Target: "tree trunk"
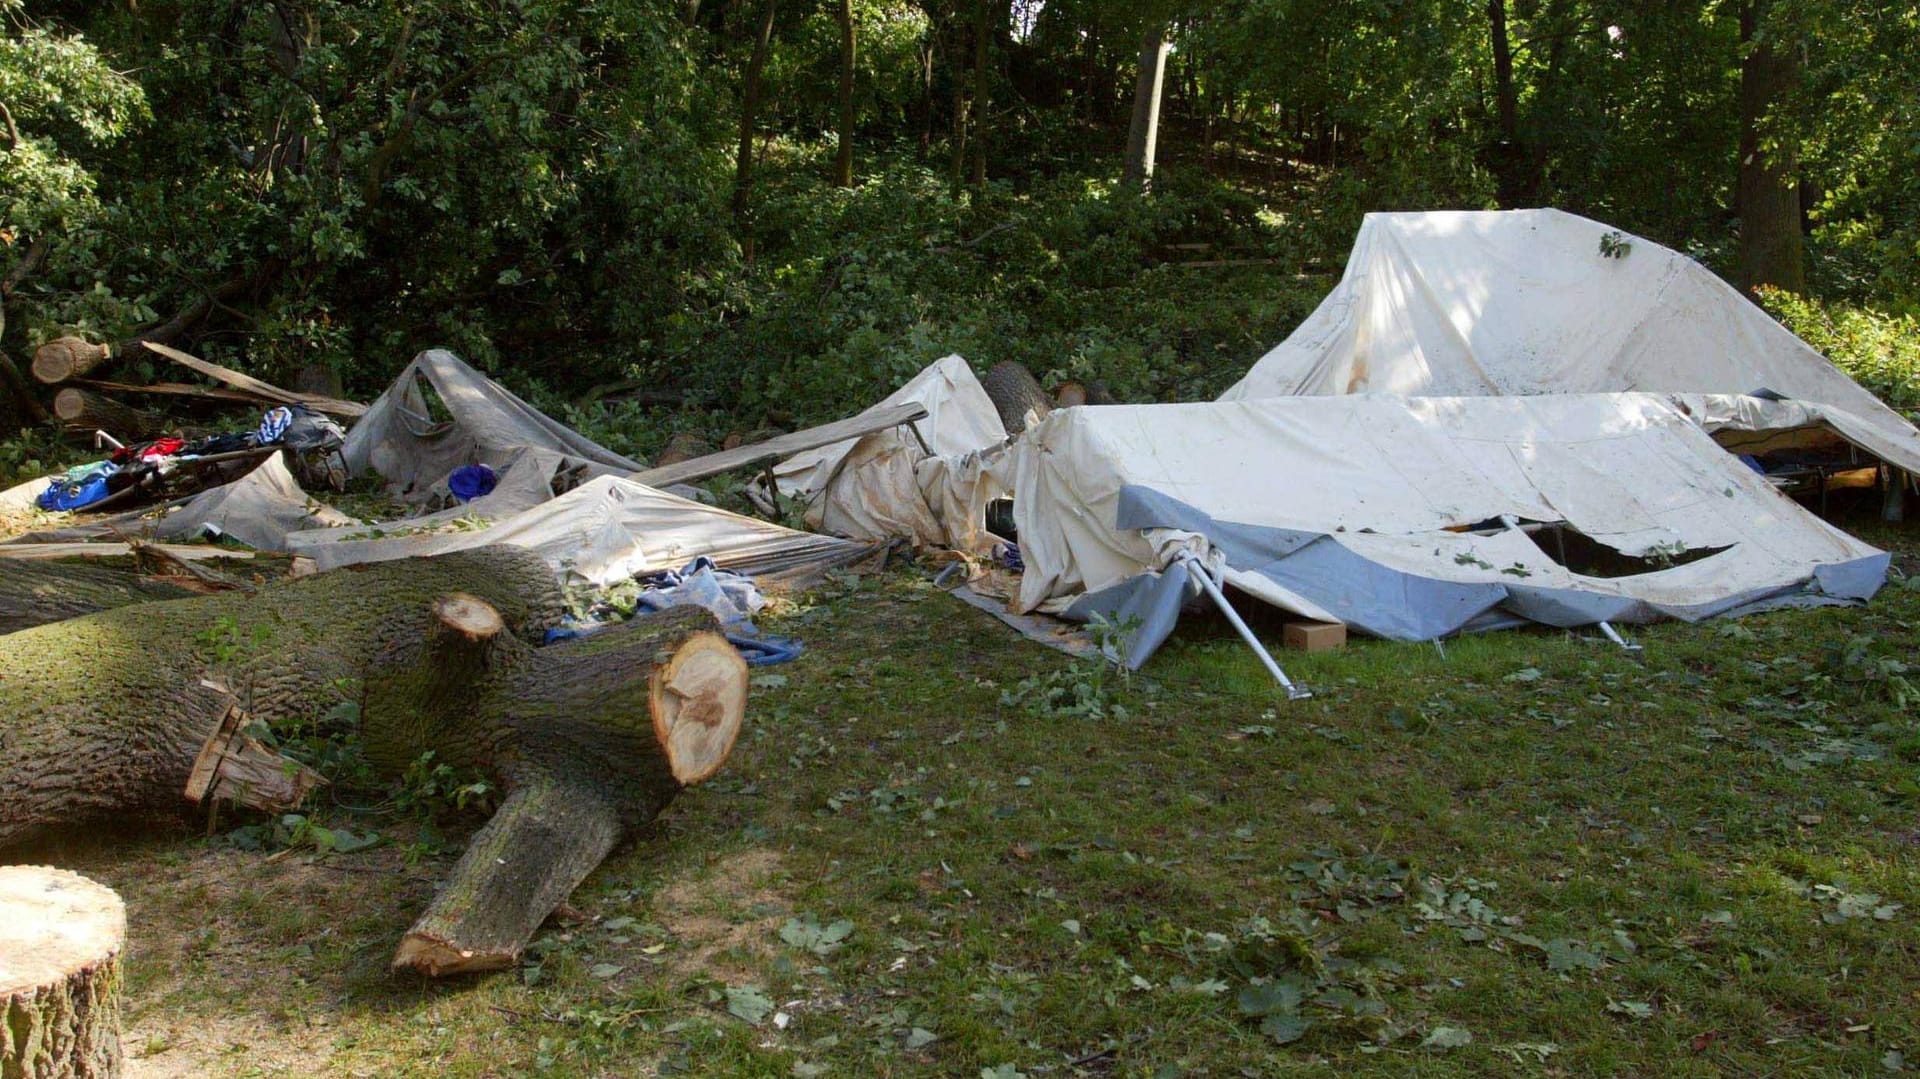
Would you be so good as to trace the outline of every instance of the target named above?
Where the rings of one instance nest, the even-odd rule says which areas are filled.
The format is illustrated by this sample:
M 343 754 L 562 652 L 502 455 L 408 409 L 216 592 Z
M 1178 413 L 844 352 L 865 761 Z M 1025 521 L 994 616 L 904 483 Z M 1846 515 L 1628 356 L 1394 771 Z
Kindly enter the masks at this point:
M 0 1075 L 21 1079 L 112 1079 L 122 1074 L 123 1054 L 120 1037 L 118 957 L 125 941 L 125 907 L 114 892 L 76 873 L 44 866 L 0 866 Z
M 974 87 L 972 109 L 973 114 L 970 182 L 976 188 L 984 188 L 987 176 L 987 164 L 990 91 L 989 62 L 991 35 L 990 13 L 998 0 L 975 0 L 974 37 Z
M 197 594 L 196 590 L 126 571 L 99 566 L 52 562 L 14 561 L 0 570 L 0 634 L 138 603 L 183 598 Z
M 766 0 L 764 15 L 743 82 L 739 141 L 731 209 L 737 225 L 742 228 L 746 226 L 754 164 L 754 135 L 756 118 L 762 92 L 762 78 L 770 47 L 778 0 Z
M 60 420 L 74 427 L 103 430 L 124 442 L 132 442 L 165 432 L 166 422 L 164 418 L 83 389 L 68 387 L 59 391 L 54 400 L 54 413 Z
M 122 608 L 0 636 L 0 744 L 0 846 L 50 831 L 173 812 L 186 793 L 219 794 L 203 765 L 233 736 L 235 709 L 267 724 L 310 723 L 344 701 L 357 705 L 359 736 L 370 764 L 394 776 L 423 755 L 486 775 L 506 795 L 501 810 L 475 837 L 447 887 L 403 944 L 394 962 L 434 975 L 510 965 L 541 921 L 616 843 L 661 811 L 683 786 L 705 779 L 726 758 L 745 712 L 746 668 L 708 612 L 681 607 L 543 649 L 521 643 L 563 614 L 564 601 L 545 563 L 527 551 L 498 546 L 431 559 L 406 560 L 303 578 L 246 595 L 229 593 Z M 83 670 L 46 657 L 86 657 Z
M 1784 138 L 1769 140 L 1762 128 L 1770 109 L 1784 98 L 1798 79 L 1798 62 L 1791 47 L 1776 42 L 1762 32 L 1767 6 L 1764 0 L 1749 0 L 1740 7 L 1740 38 L 1747 51 L 1741 66 L 1739 156 L 1736 210 L 1740 219 L 1739 258 L 1740 283 L 1748 292 L 1760 285 L 1772 285 L 1798 294 L 1805 291 L 1801 218 L 1795 156 L 1791 142 Z
M 855 106 L 854 87 L 856 68 L 856 36 L 852 0 L 839 0 L 839 19 L 841 26 L 841 58 L 839 92 L 840 115 L 835 177 L 836 185 L 843 188 L 853 187 Z
M 1157 136 L 1168 44 L 1164 27 L 1156 25 L 1148 30 L 1142 43 L 1123 177 L 1123 181 L 1145 190 L 1150 187 L 1155 161 Z
M 1487 11 L 1494 75 L 1496 115 L 1498 138 L 1494 147 L 1491 162 L 1497 181 L 1497 200 L 1502 207 L 1513 208 L 1532 200 L 1533 186 L 1527 174 L 1528 155 L 1522 144 L 1518 128 L 1518 110 L 1510 36 L 1506 16 L 1506 0 L 1488 0 Z

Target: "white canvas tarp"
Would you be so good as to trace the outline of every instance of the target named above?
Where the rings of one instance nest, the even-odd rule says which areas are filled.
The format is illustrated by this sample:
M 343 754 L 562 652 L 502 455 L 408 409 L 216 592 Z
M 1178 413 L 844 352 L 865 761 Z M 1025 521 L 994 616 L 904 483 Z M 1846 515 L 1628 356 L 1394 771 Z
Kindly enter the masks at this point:
M 1888 556 L 1825 524 L 1779 493 L 1660 396 L 1640 394 L 1414 398 L 1378 394 L 1175 405 L 1087 407 L 1057 411 L 1014 445 L 1015 518 L 1026 569 L 1017 608 L 1137 614 L 1147 623 L 1130 657 L 1136 663 L 1169 631 L 1180 601 L 1178 551 L 1193 551 L 1243 591 L 1309 619 L 1340 621 L 1372 635 L 1413 641 L 1526 620 L 1559 626 L 1712 616 L 1770 601 L 1854 601 L 1870 597 L 1884 581 Z M 1645 559 L 1646 570 L 1606 577 L 1577 572 L 1555 557 L 1555 540 L 1526 531 L 1530 522 L 1559 526 L 1620 560 Z
M 276 452 L 239 479 L 201 492 L 154 524 L 151 535 L 160 539 L 188 540 L 204 537 L 230 537 L 258 550 L 273 552 L 285 551 L 288 534 L 299 531 L 339 528 L 359 524 L 357 520 L 310 497 L 287 468 L 282 455 Z
M 1566 212 L 1545 209 L 1495 212 L 1376 213 L 1366 216 L 1339 284 L 1294 332 L 1258 361 L 1220 400 L 1378 392 L 1412 396 L 1525 395 L 1652 391 L 1745 396 L 1764 391 L 1821 408 L 1844 436 L 1907 471 L 1920 471 L 1920 431 L 1703 266 L 1671 249 Z M 1603 253 L 1601 240 L 1612 234 L 1628 246 L 1615 258 Z
M 968 549 L 980 546 L 985 505 L 997 489 L 990 475 L 993 455 L 1006 442 L 1006 432 L 993 405 L 964 358 L 952 354 L 932 364 L 870 410 L 872 414 L 906 402 L 921 404 L 928 416 L 915 425 L 927 444 L 924 451 L 912 431 L 894 428 L 798 454 L 779 463 L 773 471 L 780 494 L 804 502 L 808 527 L 835 535 L 874 540 L 905 536 L 917 543 Z

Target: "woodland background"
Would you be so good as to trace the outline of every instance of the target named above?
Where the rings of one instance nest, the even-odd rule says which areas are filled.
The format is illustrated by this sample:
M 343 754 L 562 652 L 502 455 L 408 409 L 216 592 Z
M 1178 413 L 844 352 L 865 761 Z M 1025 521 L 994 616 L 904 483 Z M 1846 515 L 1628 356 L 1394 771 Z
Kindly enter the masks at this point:
M 419 348 L 449 346 L 614 448 L 647 454 L 676 431 L 818 421 L 869 403 L 931 358 L 958 350 L 980 365 L 1019 359 L 1046 380 L 1099 378 L 1123 400 L 1188 399 L 1215 394 L 1296 324 L 1332 283 L 1363 212 L 1375 210 L 1554 205 L 1685 250 L 1743 286 L 1898 407 L 1918 406 L 1915 314 L 1920 312 L 1920 7 L 1860 0 L 1609 2 L 1590 0 L 1258 0 L 1205 4 L 1164 0 L 449 0 L 428 4 L 331 0 L 0 0 L 0 350 L 17 368 L 36 343 L 73 330 L 110 342 L 144 335 L 283 382 L 370 396 Z M 16 391 L 0 403 L 0 476 L 31 464 L 50 437 Z

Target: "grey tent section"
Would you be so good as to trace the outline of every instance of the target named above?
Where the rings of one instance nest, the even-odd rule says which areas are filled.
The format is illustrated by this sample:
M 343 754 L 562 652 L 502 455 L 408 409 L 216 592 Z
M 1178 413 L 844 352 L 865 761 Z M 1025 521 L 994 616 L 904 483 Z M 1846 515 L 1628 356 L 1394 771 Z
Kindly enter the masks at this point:
M 631 473 L 645 466 L 601 446 L 542 413 L 447 350 L 434 349 L 418 354 L 353 427 L 342 450 L 349 469 L 356 474 L 371 470 L 384 477 L 398 497 L 410 502 L 424 502 L 452 471 L 469 464 L 486 464 L 500 470 L 520 449 L 541 449 L 575 458 L 596 474 Z
M 284 464 L 282 453 L 269 456 L 244 477 L 200 493 L 158 521 L 152 532 L 157 539 L 184 540 L 204 537 L 233 539 L 261 551 L 284 552 L 289 533 L 357 525 L 359 521 L 310 497 Z
M 1192 590 L 1190 556 L 1247 595 L 1308 619 L 1343 622 L 1360 633 L 1416 641 L 1524 622 L 1562 627 L 1668 618 L 1694 620 L 1775 605 L 1864 601 L 1884 583 L 1889 556 L 1826 524 L 1781 494 L 1658 394 L 1594 394 L 1527 397 L 1411 398 L 1371 395 L 1063 410 L 1032 429 L 1014 449 L 1015 513 L 1026 570 L 1016 608 L 1088 617 L 1097 612 L 1132 628 L 1126 659 L 1137 666 L 1166 637 Z

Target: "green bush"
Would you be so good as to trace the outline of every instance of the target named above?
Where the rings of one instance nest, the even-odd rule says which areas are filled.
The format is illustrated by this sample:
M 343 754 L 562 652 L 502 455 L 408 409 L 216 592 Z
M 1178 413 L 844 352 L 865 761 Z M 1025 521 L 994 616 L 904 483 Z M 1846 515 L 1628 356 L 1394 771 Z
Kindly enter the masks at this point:
M 1789 329 L 1896 410 L 1907 412 L 1920 410 L 1920 320 L 1884 314 L 1869 307 L 1802 297 L 1765 287 L 1760 292 L 1761 303 Z

